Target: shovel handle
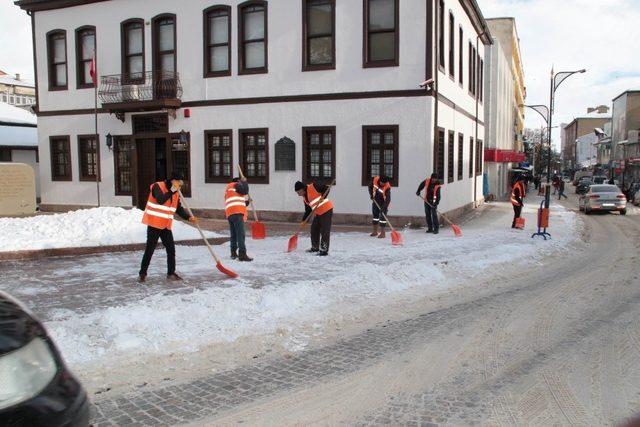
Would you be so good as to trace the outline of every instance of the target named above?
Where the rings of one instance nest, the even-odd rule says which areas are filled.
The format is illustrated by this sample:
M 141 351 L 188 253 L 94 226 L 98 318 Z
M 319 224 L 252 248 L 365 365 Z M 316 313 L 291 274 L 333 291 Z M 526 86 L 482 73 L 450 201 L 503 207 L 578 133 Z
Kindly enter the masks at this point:
M 249 200 L 252 211 L 254 218 L 255 222 L 259 222 L 258 215 L 257 217 L 257 212 L 254 205 L 253 200 L 249 195 Z M 238 165 L 238 171 L 240 175 L 241 179 L 246 180 L 246 178 L 243 173 L 242 169 L 240 165 Z
M 422 199 L 424 202 L 426 204 L 432 208 L 432 209 L 438 209 L 435 207 L 424 198 L 422 196 L 418 195 L 418 197 Z M 450 225 L 454 225 L 454 224 L 448 217 L 441 213 L 440 214 Z
M 372 200 L 376 206 L 377 206 L 380 211 L 380 212 L 389 226 L 393 233 L 395 230 L 391 223 L 386 216 L 380 206 L 375 199 L 374 197 Z
M 221 262 L 213 250 L 197 221 L 195 225 L 206 245 L 209 251 L 213 257 L 217 264 Z M 194 216 L 190 208 L 186 202 L 184 197 L 179 188 L 178 193 L 180 201 L 190 215 L 190 216 Z

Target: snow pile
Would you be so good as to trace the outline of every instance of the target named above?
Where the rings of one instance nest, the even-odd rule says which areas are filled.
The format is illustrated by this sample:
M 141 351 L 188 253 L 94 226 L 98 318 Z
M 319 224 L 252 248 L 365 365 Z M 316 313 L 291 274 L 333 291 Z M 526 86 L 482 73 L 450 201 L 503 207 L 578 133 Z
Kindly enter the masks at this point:
M 0 252 L 58 248 L 102 246 L 123 244 L 142 243 L 146 242 L 146 226 L 141 223 L 143 212 L 137 209 L 128 209 L 113 207 L 103 207 L 80 210 L 61 214 L 43 215 L 25 218 L 0 218 L 0 233 L 3 237 L 0 241 Z M 201 238 L 199 234 L 195 228 L 174 220 L 173 231 L 175 240 L 188 240 Z M 208 234 L 213 237 L 213 233 Z
M 64 310 L 54 313 L 47 325 L 69 362 L 85 364 L 103 358 L 112 361 L 120 357 L 132 357 L 137 354 L 162 354 L 194 351 L 203 346 L 250 336 L 286 333 L 294 351 L 305 347 L 305 332 L 300 332 L 305 324 L 317 329 L 328 320 L 349 317 L 363 308 L 382 307 L 390 302 L 411 300 L 449 290 L 457 286 L 479 286 L 499 271 L 504 263 L 516 264 L 537 263 L 545 256 L 567 250 L 567 245 L 578 240 L 579 225 L 574 214 L 559 207 L 552 208 L 553 240 L 530 239 L 536 209 L 526 206 L 525 213 L 529 225 L 526 232 L 509 229 L 510 218 L 505 212 L 500 218 L 482 218 L 470 227 L 463 227 L 464 236 L 456 239 L 449 229 L 442 229 L 440 236 L 426 235 L 423 230 L 403 230 L 405 247 L 391 247 L 390 242 L 370 238 L 366 233 L 340 233 L 332 236 L 331 256 L 323 259 L 303 252 L 308 240 L 301 236 L 300 249 L 292 254 L 285 254 L 287 237 L 270 238 L 263 241 L 249 241 L 250 253 L 257 259 L 252 263 L 223 262 L 241 275 L 238 280 L 225 279 L 214 269 L 205 247 L 180 247 L 178 251 L 178 267 L 196 287 L 183 293 L 159 293 L 142 299 L 133 297 L 125 305 L 94 310 L 85 314 Z M 117 284 L 128 279 L 115 278 L 112 292 L 132 292 L 129 284 Z M 111 259 L 102 264 L 90 266 L 100 275 L 113 268 Z M 117 269 L 135 271 L 138 257 L 128 266 L 119 263 Z M 163 261 L 156 260 L 156 269 L 164 268 Z

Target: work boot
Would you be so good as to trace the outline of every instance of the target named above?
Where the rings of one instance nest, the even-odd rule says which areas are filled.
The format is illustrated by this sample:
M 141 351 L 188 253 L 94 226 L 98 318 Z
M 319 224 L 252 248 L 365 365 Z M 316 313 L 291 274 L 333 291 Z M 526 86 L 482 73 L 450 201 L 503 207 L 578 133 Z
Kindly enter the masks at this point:
M 377 224 L 373 224 L 373 230 L 371 234 L 369 235 L 372 237 L 376 237 L 378 234 L 378 226 Z
M 317 248 L 313 248 L 313 247 L 309 249 L 305 252 L 310 253 L 314 253 L 319 252 L 319 249 Z
M 231 259 L 235 259 L 234 260 L 238 258 L 237 250 L 231 250 Z
M 433 233 L 434 230 L 430 228 L 431 229 L 427 229 L 426 232 L 427 233 Z
M 178 274 L 174 272 L 174 273 L 167 274 L 167 279 L 168 279 L 172 281 L 181 281 L 183 280 Z
M 144 283 L 146 280 L 147 274 L 143 273 L 140 273 L 138 279 L 138 283 Z
M 383 239 L 386 238 L 386 233 L 384 228 L 382 228 L 380 234 L 378 236 L 379 239 Z
M 238 260 L 242 262 L 250 262 L 254 259 L 247 256 L 246 251 L 240 251 L 239 253 Z
M 435 230 L 434 229 L 433 234 L 439 234 L 439 230 Z
M 328 256 L 328 251 L 319 251 L 318 254 L 318 256 Z

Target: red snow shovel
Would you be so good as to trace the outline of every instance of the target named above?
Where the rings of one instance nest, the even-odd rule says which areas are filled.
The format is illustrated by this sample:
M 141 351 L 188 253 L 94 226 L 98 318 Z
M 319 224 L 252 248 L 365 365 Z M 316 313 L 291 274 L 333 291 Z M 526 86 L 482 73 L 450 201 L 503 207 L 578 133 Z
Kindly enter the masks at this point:
M 249 200 L 251 208 L 253 213 L 254 221 L 251 226 L 251 231 L 252 239 L 256 240 L 265 239 L 266 235 L 266 228 L 264 224 L 259 221 L 255 207 L 252 199 L 249 195 Z M 242 179 L 246 179 L 239 164 L 238 169 L 240 175 Z
M 461 237 L 462 233 L 461 229 L 450 220 L 444 214 L 440 214 L 450 225 L 456 237 Z M 433 209 L 435 209 L 433 205 L 426 201 L 426 198 L 421 197 L 423 196 L 417 196 L 419 197 L 429 206 Z
M 297 249 L 298 237 L 299 234 L 307 223 L 313 216 L 317 208 L 326 197 L 328 194 L 331 188 L 335 183 L 335 178 L 332 183 L 328 187 L 324 194 L 323 193 L 322 198 L 313 209 L 310 215 L 306 219 L 302 221 L 298 229 L 294 235 L 289 239 L 288 244 L 287 252 L 289 253 L 294 251 Z
M 254 221 L 251 226 L 251 231 L 252 239 L 256 240 L 265 239 L 266 235 L 266 228 L 264 223 L 260 222 L 258 218 L 257 213 L 253 201 L 252 197 L 249 197 L 250 206 L 251 206 L 254 218 Z
M 391 223 L 383 212 L 381 208 L 375 199 L 371 199 L 378 208 L 383 217 L 391 229 L 391 237 L 392 245 L 396 246 L 401 245 L 403 245 L 403 242 L 401 234 L 395 230 Z
M 215 253 L 212 248 L 199 225 L 196 221 L 195 225 L 204 241 L 209 251 L 213 257 L 216 262 L 217 269 L 224 274 L 232 278 L 237 278 L 238 274 L 227 268 L 222 265 L 220 260 Z M 179 189 L 178 192 L 181 203 L 190 215 L 193 216 L 193 214 L 189 207 L 186 203 L 183 195 Z

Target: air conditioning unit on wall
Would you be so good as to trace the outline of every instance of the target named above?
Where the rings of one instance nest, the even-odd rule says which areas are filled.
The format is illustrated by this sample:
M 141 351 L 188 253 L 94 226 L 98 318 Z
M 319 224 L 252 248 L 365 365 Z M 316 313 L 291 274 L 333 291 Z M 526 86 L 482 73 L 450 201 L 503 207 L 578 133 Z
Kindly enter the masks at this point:
M 627 139 L 629 143 L 638 143 L 640 140 L 640 131 L 638 130 L 630 130 L 628 133 L 628 137 Z

